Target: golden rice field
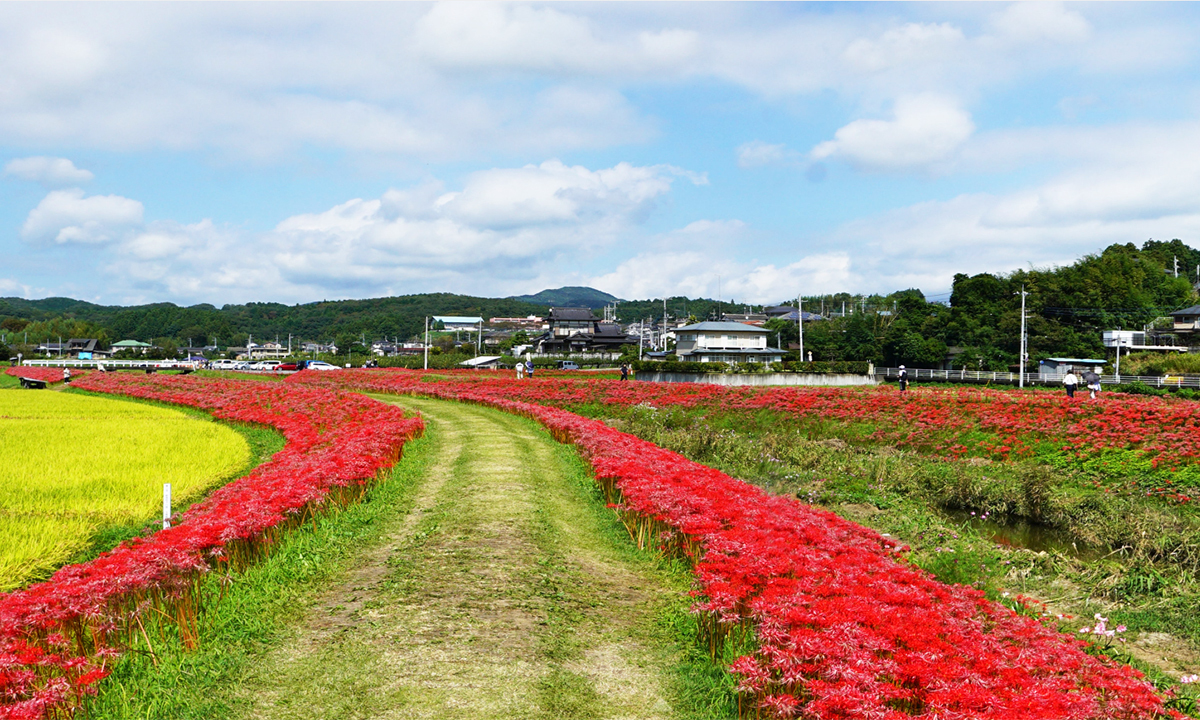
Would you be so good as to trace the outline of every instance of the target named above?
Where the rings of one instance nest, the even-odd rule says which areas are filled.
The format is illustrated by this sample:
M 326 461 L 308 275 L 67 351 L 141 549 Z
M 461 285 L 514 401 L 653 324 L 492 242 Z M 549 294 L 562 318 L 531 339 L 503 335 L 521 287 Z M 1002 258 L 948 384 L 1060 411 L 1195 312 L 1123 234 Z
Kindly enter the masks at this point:
M 105 527 L 144 523 L 161 516 L 162 484 L 172 483 L 173 509 L 178 513 L 208 488 L 233 476 L 249 462 L 250 450 L 243 436 L 228 427 L 177 411 L 128 401 L 66 393 L 0 390 L 0 588 L 6 591 L 48 573 L 88 546 L 97 532 Z

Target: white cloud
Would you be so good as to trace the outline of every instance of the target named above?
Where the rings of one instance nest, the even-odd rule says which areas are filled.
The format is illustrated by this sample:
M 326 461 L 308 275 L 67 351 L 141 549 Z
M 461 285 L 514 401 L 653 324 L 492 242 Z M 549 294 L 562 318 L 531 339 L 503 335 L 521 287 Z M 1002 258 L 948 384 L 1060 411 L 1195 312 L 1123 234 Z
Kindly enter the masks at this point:
M 376 199 L 353 199 L 321 212 L 301 214 L 284 219 L 271 231 L 255 234 L 218 226 L 209 221 L 188 225 L 161 222 L 142 227 L 139 204 L 135 222 L 123 224 L 117 234 L 110 225 L 73 223 L 90 229 L 91 237 L 115 237 L 108 273 L 127 282 L 141 296 L 230 301 L 252 299 L 303 300 L 319 297 L 362 297 L 430 291 L 456 291 L 476 294 L 524 291 L 534 280 L 561 274 L 549 268 L 590 255 L 599 255 L 623 239 L 640 234 L 639 227 L 657 200 L 668 194 L 675 177 L 684 176 L 697 183 L 706 179 L 669 166 L 636 166 L 626 163 L 595 170 L 551 160 L 538 165 L 482 171 L 468 176 L 461 190 L 449 192 L 437 181 L 387 193 Z M 49 209 L 30 222 L 32 236 L 54 236 L 67 213 L 60 209 L 52 222 Z M 93 200 L 76 194 L 43 204 L 54 207 Z
M 719 250 L 663 249 L 641 253 L 623 262 L 611 272 L 589 278 L 585 283 L 620 297 L 638 299 L 684 295 L 695 298 L 702 297 L 715 298 L 755 304 L 775 303 L 794 297 L 799 293 L 810 294 L 839 292 L 860 284 L 861 280 L 852 270 L 850 257 L 844 251 L 809 255 L 783 266 L 736 260 L 727 250 Z
M 736 149 L 739 167 L 749 168 L 773 165 L 787 165 L 795 163 L 798 159 L 798 153 L 789 149 L 785 144 L 769 144 L 758 140 L 754 140 L 741 145 Z
M 48 186 L 74 185 L 90 181 L 95 178 L 92 172 L 76 167 L 70 159 L 40 156 L 12 159 L 4 166 L 4 175 L 10 176 L 39 183 Z
M 565 12 L 553 7 L 535 7 L 494 3 L 475 5 L 442 3 L 434 5 L 415 25 L 414 38 L 418 51 L 438 64 L 458 69 L 481 68 L 490 71 L 505 69 L 547 72 L 554 74 L 579 72 L 604 75 L 621 72 L 640 72 L 679 68 L 696 56 L 699 50 L 699 35 L 693 31 L 675 28 L 627 33 L 620 39 L 603 39 L 598 36 L 596 24 L 585 15 Z
M 141 224 L 143 216 L 143 205 L 139 202 L 115 195 L 88 196 L 80 189 L 51 191 L 29 214 L 21 230 L 22 237 L 28 240 L 51 240 L 57 243 L 103 243 L 116 239 L 129 228 Z
M 823 142 L 814 147 L 810 155 L 817 159 L 839 157 L 865 169 L 887 170 L 917 168 L 948 159 L 975 131 L 969 114 L 950 98 L 928 94 L 903 97 L 896 101 L 893 120 L 856 120 L 838 130 L 833 140 Z
M 999 36 L 1014 42 L 1036 42 L 1043 41 L 1063 43 L 1078 43 L 1089 39 L 1092 33 L 1092 25 L 1078 12 L 1069 10 L 1060 2 L 1027 2 L 1020 1 L 1012 3 L 991 18 L 991 26 Z
M 29 286 L 8 278 L 0 278 L 0 296 L 19 297 L 28 297 L 30 290 Z
M 949 54 L 958 50 L 965 42 L 965 36 L 960 29 L 948 23 L 929 24 L 925 23 L 909 23 L 887 30 L 877 39 L 859 38 L 849 44 L 842 55 L 854 67 L 862 71 L 875 72 L 898 66 L 943 59 Z

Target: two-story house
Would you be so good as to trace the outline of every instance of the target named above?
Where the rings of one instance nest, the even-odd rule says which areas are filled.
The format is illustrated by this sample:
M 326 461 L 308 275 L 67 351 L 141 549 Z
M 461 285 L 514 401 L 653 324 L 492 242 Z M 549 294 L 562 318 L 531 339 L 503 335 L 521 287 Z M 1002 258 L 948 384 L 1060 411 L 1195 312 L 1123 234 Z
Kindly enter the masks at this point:
M 676 330 L 676 354 L 681 361 L 718 362 L 759 362 L 768 363 L 782 360 L 784 351 L 769 347 L 767 342 L 769 331 L 762 328 L 742 323 L 707 321 L 684 326 Z
M 1196 305 L 1176 311 L 1169 314 L 1173 320 L 1173 328 L 1174 332 L 1184 334 L 1190 334 L 1200 330 L 1200 305 Z
M 636 337 L 626 335 L 617 324 L 604 322 L 593 314 L 592 309 L 575 307 L 552 307 L 548 317 L 548 330 L 534 341 L 539 352 L 550 353 L 573 352 L 618 352 L 621 345 L 628 344 L 636 345 L 638 341 Z

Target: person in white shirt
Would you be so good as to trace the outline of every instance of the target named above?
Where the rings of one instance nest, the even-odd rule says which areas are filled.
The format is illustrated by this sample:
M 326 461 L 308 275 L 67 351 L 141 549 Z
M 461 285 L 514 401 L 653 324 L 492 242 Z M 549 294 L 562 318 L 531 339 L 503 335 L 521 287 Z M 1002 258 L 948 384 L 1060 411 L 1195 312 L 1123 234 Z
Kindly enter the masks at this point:
M 1074 374 L 1073 368 L 1068 371 L 1063 380 L 1063 384 L 1066 390 L 1068 397 L 1069 398 L 1073 399 L 1078 383 L 1078 377 Z

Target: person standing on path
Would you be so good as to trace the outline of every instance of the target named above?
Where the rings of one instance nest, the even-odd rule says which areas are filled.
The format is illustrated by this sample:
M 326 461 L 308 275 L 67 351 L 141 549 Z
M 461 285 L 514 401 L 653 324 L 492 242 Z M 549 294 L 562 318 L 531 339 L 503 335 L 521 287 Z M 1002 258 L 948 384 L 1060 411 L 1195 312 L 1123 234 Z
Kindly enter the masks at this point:
M 1100 385 L 1100 376 L 1093 370 L 1090 369 L 1083 374 L 1083 380 L 1090 393 L 1090 398 L 1095 399 L 1101 388 Z
M 526 360 L 525 367 L 526 373 L 531 380 L 534 376 L 534 365 L 531 358 Z
M 620 367 L 620 371 L 621 375 L 620 379 L 623 381 L 628 381 L 630 369 L 628 363 L 622 363 Z
M 900 365 L 898 379 L 899 389 L 902 393 L 906 391 L 909 383 L 907 371 L 904 365 Z
M 63 378 L 64 384 L 70 384 L 71 378 L 71 371 L 69 367 L 64 367 L 63 372 Z
M 518 380 L 522 380 L 524 376 L 525 365 L 523 361 L 518 360 L 516 364 L 516 377 Z
M 1078 383 L 1078 379 L 1071 368 L 1064 377 L 1063 384 L 1066 390 L 1069 399 L 1073 399 Z

